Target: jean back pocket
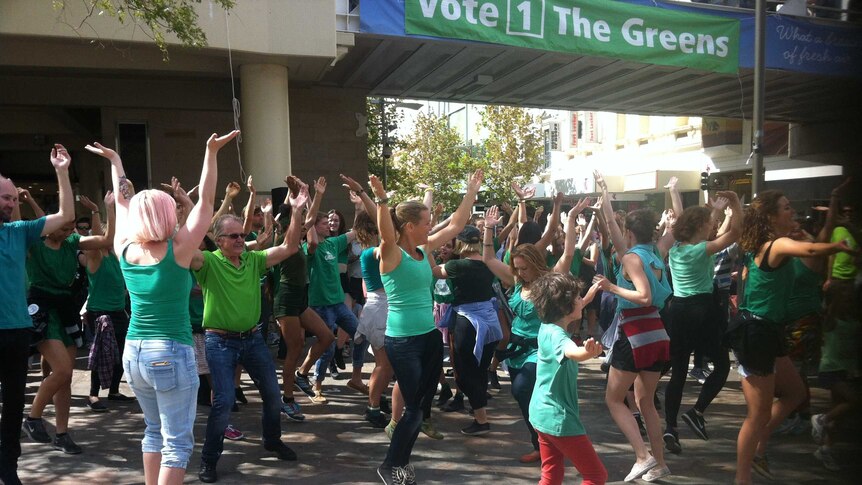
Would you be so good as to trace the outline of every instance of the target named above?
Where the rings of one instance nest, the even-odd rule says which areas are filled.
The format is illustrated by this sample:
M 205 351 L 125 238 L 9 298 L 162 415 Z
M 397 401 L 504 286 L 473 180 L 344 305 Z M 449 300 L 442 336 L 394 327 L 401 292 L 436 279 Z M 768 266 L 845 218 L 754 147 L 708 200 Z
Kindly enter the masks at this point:
M 178 383 L 177 378 L 176 366 L 174 362 L 168 361 L 156 361 L 147 363 L 147 373 L 152 386 L 155 390 L 160 392 L 169 391 L 177 387 Z

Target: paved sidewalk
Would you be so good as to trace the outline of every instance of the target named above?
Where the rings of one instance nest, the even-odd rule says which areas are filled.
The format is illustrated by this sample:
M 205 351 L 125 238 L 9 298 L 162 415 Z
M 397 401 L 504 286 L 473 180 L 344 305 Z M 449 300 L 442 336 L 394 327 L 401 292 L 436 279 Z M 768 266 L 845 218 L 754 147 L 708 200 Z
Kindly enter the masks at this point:
M 231 423 L 247 434 L 243 441 L 225 443 L 225 452 L 218 465 L 220 484 L 279 484 L 284 482 L 310 484 L 379 484 L 375 469 L 384 456 L 389 443 L 383 431 L 369 427 L 362 419 L 364 397 L 345 386 L 346 381 L 327 380 L 323 386 L 330 403 L 316 406 L 296 393 L 307 419 L 303 424 L 282 420 L 284 440 L 298 452 L 298 462 L 282 462 L 263 450 L 260 437 L 260 400 L 249 377 L 243 374 L 243 387 L 250 402 L 232 415 Z M 135 484 L 143 482 L 140 445 L 144 424 L 137 404 L 104 402 L 112 408 L 108 413 L 95 414 L 86 405 L 90 371 L 78 370 L 74 373 L 71 433 L 85 451 L 80 456 L 65 455 L 47 445 L 24 440 L 20 472 L 24 484 Z M 495 393 L 488 406 L 493 431 L 484 437 L 467 437 L 458 432 L 473 419 L 467 414 L 434 412 L 434 419 L 446 438 L 438 442 L 420 434 L 412 458 L 420 484 L 537 484 L 540 474 L 538 465 L 521 465 L 516 458 L 530 450 L 528 435 L 509 390 L 508 377 L 501 377 L 503 390 Z M 668 464 L 674 474 L 662 483 L 685 484 L 729 484 L 733 482 L 736 434 L 745 411 L 737 373 L 731 370 L 731 379 L 706 416 L 711 441 L 700 441 L 681 423 L 682 456 L 669 455 Z M 770 448 L 771 466 L 779 484 L 856 484 L 862 470 L 858 443 L 837 445 L 833 453 L 843 469 L 838 474 L 825 470 L 812 454 L 815 448 L 807 432 L 799 436 L 774 436 Z M 609 473 L 609 483 L 621 483 L 633 463 L 634 456 L 629 445 L 613 423 L 604 404 L 604 377 L 596 360 L 583 366 L 579 383 L 582 420 Z M 196 483 L 208 408 L 199 406 L 195 429 L 197 441 L 185 483 Z M 700 385 L 688 380 L 682 410 L 694 403 Z M 828 395 L 817 388 L 813 392 L 814 411 L 824 410 Z M 29 376 L 28 402 L 32 400 L 40 375 L 37 367 Z M 566 472 L 566 483 L 581 483 L 571 465 Z M 53 407 L 47 407 L 45 418 L 53 435 Z M 854 422 L 846 434 L 860 437 L 860 423 Z M 86 364 L 85 356 L 78 359 L 79 369 Z M 121 392 L 132 395 L 123 382 Z M 768 483 L 756 476 L 755 483 Z M 366 379 L 371 366 L 365 365 Z

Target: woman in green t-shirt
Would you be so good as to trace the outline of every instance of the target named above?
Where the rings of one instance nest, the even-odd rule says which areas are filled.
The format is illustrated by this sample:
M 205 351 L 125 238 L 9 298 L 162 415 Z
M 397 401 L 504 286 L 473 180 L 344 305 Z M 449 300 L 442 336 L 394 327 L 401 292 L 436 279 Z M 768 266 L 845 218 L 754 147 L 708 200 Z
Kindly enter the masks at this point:
M 719 192 L 711 207 L 696 206 L 685 208 L 673 227 L 673 236 L 676 241 L 669 251 L 669 265 L 673 279 L 674 300 L 670 309 L 671 315 L 669 332 L 670 338 L 671 379 L 665 390 L 665 406 L 666 428 L 663 438 L 667 450 L 678 455 L 682 451 L 677 432 L 677 419 L 691 355 L 696 349 L 711 358 L 716 367 L 703 384 L 696 404 L 682 415 L 682 419 L 698 437 L 704 440 L 708 440 L 703 414 L 726 382 L 730 367 L 728 349 L 721 345 L 727 322 L 722 320 L 714 293 L 713 282 L 716 254 L 736 242 L 742 230 L 742 209 L 738 196 L 733 192 Z M 708 239 L 717 221 L 728 204 L 732 210 L 729 230 L 713 240 Z
M 429 253 L 459 233 L 467 222 L 482 181 L 482 173 L 479 169 L 470 178 L 464 198 L 447 227 L 430 236 L 431 218 L 429 209 L 419 201 L 409 201 L 399 204 L 391 214 L 387 205 L 388 197 L 382 183 L 374 176 L 369 177 L 377 202 L 377 220 L 380 237 L 380 271 L 389 305 L 384 344 L 388 358 L 398 379 L 398 385 L 404 401 L 404 414 L 395 427 L 387 456 L 377 470 L 379 476 L 388 484 L 390 480 L 410 483 L 415 480 L 415 473 L 409 462 L 412 449 L 434 395 L 442 366 L 442 336 L 434 324 L 431 289 L 433 278 Z
M 30 247 L 26 264 L 30 286 L 28 303 L 38 305 L 43 310 L 36 315 L 44 315 L 47 320 L 44 339 L 37 343 L 36 348 L 50 367 L 50 373 L 41 383 L 34 399 L 28 416 L 23 423 L 23 429 L 32 440 L 43 443 L 51 443 L 54 448 L 68 454 L 77 454 L 83 452 L 68 434 L 68 424 L 71 400 L 71 383 L 78 346 L 82 345 L 81 338 L 79 309 L 73 302 L 73 296 L 79 262 L 77 258 L 77 250 L 100 250 L 111 246 L 112 234 L 97 236 L 81 236 L 74 232 L 75 222 L 71 221 L 36 244 Z M 52 439 L 45 429 L 42 417 L 45 406 L 53 401 L 56 417 L 55 422 L 56 436 Z
M 736 483 L 751 483 L 751 467 L 768 478 L 772 478 L 765 455 L 770 433 L 804 400 L 805 390 L 801 379 L 787 354 L 784 327 L 787 321 L 787 305 L 793 285 L 793 271 L 792 258 L 828 255 L 851 250 L 844 242 L 830 243 L 815 243 L 795 241 L 788 236 L 795 226 L 793 209 L 788 199 L 780 191 L 768 190 L 757 195 L 747 209 L 740 244 L 745 254 L 743 299 L 737 319 L 731 324 L 730 343 L 738 361 L 748 412 L 742 424 L 737 442 Z M 779 399 L 773 404 L 776 394 Z

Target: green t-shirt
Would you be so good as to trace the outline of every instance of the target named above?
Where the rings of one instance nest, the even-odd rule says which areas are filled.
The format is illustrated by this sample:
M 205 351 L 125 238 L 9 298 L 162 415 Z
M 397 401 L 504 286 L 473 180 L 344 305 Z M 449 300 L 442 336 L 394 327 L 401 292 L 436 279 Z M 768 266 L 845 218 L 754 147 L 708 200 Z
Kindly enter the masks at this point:
M 386 326 L 385 335 L 391 337 L 408 337 L 426 334 L 435 329 L 431 288 L 434 280 L 427 254 L 423 254 L 423 259 L 418 261 L 401 248 L 401 258 L 399 266 L 387 273 L 382 273 L 381 277 L 388 300 L 389 309 Z
M 31 287 L 35 287 L 48 293 L 56 295 L 70 295 L 76 278 L 78 266 L 77 253 L 81 236 L 74 232 L 65 239 L 57 250 L 48 247 L 44 242 L 30 246 L 27 261 L 27 271 Z
M 132 312 L 127 340 L 171 340 L 187 345 L 193 345 L 188 309 L 189 295 L 194 281 L 187 268 L 183 268 L 176 263 L 173 250 L 173 240 L 168 240 L 165 258 L 153 265 L 139 265 L 127 262 L 124 254 L 119 258 L 121 267 L 131 301 Z
M 20 221 L 8 222 L 0 224 L 0 268 L 0 295 L 2 295 L 2 304 L 0 304 L 0 329 L 8 329 L 31 328 L 33 324 L 29 314 L 26 296 L 27 288 L 26 256 L 28 247 L 33 244 L 41 244 L 40 236 L 47 218 L 43 217 L 33 221 Z
M 832 271 L 832 278 L 846 280 L 850 280 L 855 279 L 858 269 L 855 264 L 854 256 L 845 252 L 835 253 Z M 831 236 L 831 242 L 834 243 L 846 240 L 852 249 L 858 249 L 858 243 L 846 227 L 840 226 L 834 229 Z
M 333 305 L 344 302 L 344 293 L 341 285 L 338 261 L 340 253 L 345 252 L 348 246 L 347 234 L 327 238 L 319 243 L 314 254 L 309 256 L 308 260 L 309 276 L 309 306 L 324 306 Z
M 527 338 L 536 338 L 542 323 L 538 316 L 533 304 L 529 299 L 525 299 L 521 297 L 522 286 L 517 283 L 509 301 L 510 307 L 514 314 L 511 331 L 516 335 Z M 537 363 L 537 350 L 531 350 L 516 357 L 507 360 L 507 366 L 519 369 L 526 363 Z
M 557 437 L 586 435 L 586 433 L 579 416 L 579 408 L 577 382 L 579 366 L 577 362 L 565 356 L 565 345 L 572 340 L 562 328 L 554 324 L 542 324 L 538 334 L 538 359 L 536 371 L 536 380 L 529 408 L 529 421 L 537 431 Z
M 674 297 L 688 297 L 703 294 L 712 294 L 715 262 L 715 255 L 708 255 L 706 249 L 707 242 L 703 241 L 696 244 L 684 244 L 677 242 L 672 246 L 669 252 L 669 262 L 673 283 Z
M 580 273 L 580 269 L 582 264 L 583 255 L 579 248 L 576 248 L 569 268 L 570 274 L 576 278 L 578 278 Z M 553 269 L 555 265 L 556 265 L 560 258 L 556 257 L 551 252 L 547 252 L 546 257 L 546 264 L 549 269 Z
M 125 284 L 118 260 L 115 254 L 109 253 L 103 256 L 99 267 L 95 273 L 91 273 L 88 268 L 89 289 L 87 307 L 88 311 L 120 311 L 125 309 Z
M 240 266 L 237 267 L 218 250 L 214 252 L 203 251 L 204 263 L 200 269 L 193 272 L 203 292 L 204 302 L 203 327 L 219 329 L 234 332 L 241 332 L 250 330 L 258 323 L 261 309 L 260 279 L 267 271 L 265 251 L 245 251 L 240 256 Z
M 858 344 L 860 336 L 860 322 L 856 320 L 848 320 L 836 319 L 834 330 L 824 332 L 824 340 L 819 368 L 820 372 L 848 371 L 848 378 L 858 377 Z

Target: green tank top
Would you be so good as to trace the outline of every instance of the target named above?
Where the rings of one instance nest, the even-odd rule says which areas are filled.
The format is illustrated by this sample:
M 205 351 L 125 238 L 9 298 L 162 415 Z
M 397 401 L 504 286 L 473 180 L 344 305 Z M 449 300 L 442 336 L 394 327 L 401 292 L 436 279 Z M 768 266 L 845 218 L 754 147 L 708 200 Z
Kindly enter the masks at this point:
M 822 276 L 809 268 L 800 258 L 793 258 L 792 262 L 794 273 L 794 278 L 792 291 L 787 306 L 788 321 L 794 321 L 806 316 L 819 313 L 821 311 L 822 301 L 821 291 L 822 281 Z
M 510 307 L 514 314 L 511 331 L 515 334 L 522 337 L 531 339 L 537 337 L 542 323 L 531 300 L 522 297 L 522 285 L 517 283 L 512 295 L 509 300 Z M 537 363 L 537 348 L 532 348 L 531 350 L 516 357 L 508 359 L 507 366 L 518 369 L 522 368 L 527 363 Z
M 99 267 L 95 273 L 91 273 L 88 268 L 87 273 L 89 281 L 89 294 L 87 306 L 88 311 L 121 311 L 125 309 L 125 285 L 118 258 L 111 252 L 103 256 Z
M 794 265 L 792 259 L 784 262 L 781 266 L 770 271 L 765 271 L 757 266 L 754 253 L 745 253 L 745 265 L 748 270 L 748 276 L 744 288 L 744 297 L 740 309 L 745 310 L 759 317 L 773 322 L 782 324 L 786 323 L 788 318 L 787 305 L 792 292 L 794 277 Z M 770 246 L 763 258 L 768 258 Z
M 125 258 L 125 248 L 119 261 L 130 297 L 132 314 L 127 339 L 132 340 L 171 340 L 188 345 L 193 345 L 189 312 L 189 297 L 192 286 L 192 278 L 188 268 L 182 268 L 174 261 L 173 240 L 168 240 L 165 257 L 156 264 L 143 266 L 127 262 Z
M 435 326 L 433 315 L 432 293 L 433 277 L 427 254 L 423 253 L 423 259 L 418 261 L 401 248 L 402 256 L 401 261 L 397 267 L 388 273 L 382 273 L 381 277 L 387 297 L 389 307 L 385 335 L 391 337 L 407 337 L 425 334 L 434 330 Z

